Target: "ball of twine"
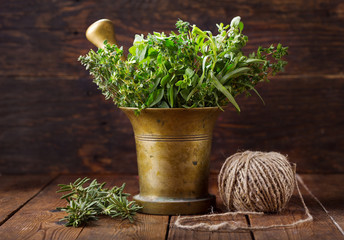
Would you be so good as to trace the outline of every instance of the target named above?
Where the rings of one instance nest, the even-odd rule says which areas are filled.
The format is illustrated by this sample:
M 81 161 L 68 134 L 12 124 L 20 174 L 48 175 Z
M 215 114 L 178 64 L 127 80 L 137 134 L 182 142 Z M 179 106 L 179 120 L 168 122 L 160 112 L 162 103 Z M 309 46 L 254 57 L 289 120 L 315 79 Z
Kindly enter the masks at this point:
M 293 193 L 295 185 L 295 177 L 294 169 L 285 156 L 276 152 L 260 152 L 247 151 L 237 153 L 227 158 L 221 169 L 218 179 L 218 184 L 220 196 L 224 204 L 229 211 L 269 212 L 279 212 L 284 209 Z

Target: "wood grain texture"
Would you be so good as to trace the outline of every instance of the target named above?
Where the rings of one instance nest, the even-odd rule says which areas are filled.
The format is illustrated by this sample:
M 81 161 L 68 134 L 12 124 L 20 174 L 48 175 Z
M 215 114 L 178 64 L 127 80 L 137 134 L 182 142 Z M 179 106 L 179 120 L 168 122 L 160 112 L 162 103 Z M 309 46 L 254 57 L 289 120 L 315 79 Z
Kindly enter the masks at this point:
M 306 204 L 310 211 L 310 214 L 314 217 L 313 222 L 302 225 L 294 228 L 286 229 L 279 229 L 259 231 L 254 231 L 254 237 L 256 240 L 265 239 L 283 239 L 290 240 L 322 239 L 320 240 L 344 239 L 344 236 L 333 223 L 330 218 L 331 215 L 327 214 L 315 199 L 299 183 L 299 185 Z M 278 224 L 289 224 L 301 219 L 305 218 L 303 206 L 300 202 L 297 205 L 293 202 L 289 203 L 289 207 L 281 214 L 269 216 L 250 216 L 250 220 L 251 226 L 262 226 Z M 331 179 L 324 177 L 323 179 L 322 175 L 302 175 L 306 177 L 311 185 L 305 185 L 312 190 L 317 182 L 320 181 L 324 183 L 322 187 L 326 188 L 331 185 Z M 323 198 L 326 201 L 331 199 L 331 195 L 343 200 L 342 192 L 334 191 L 329 196 L 322 193 L 318 192 Z M 337 210 L 332 212 L 341 216 L 342 212 L 343 205 L 344 207 L 343 201 L 329 205 Z M 295 192 L 294 198 L 298 195 Z M 337 182 L 336 187 L 340 187 Z
M 23 207 L 12 217 L 3 224 L 0 228 L 0 235 L 2 240 L 23 239 L 67 239 L 65 240 L 76 239 L 82 229 L 83 228 L 66 228 L 59 220 L 66 214 L 63 212 L 57 212 L 55 208 L 65 206 L 65 200 L 60 200 L 59 195 L 55 193 L 58 190 L 57 183 L 68 183 L 75 180 L 75 176 L 70 178 L 59 178 L 54 181 Z M 27 187 L 30 184 L 30 180 L 27 181 Z
M 315 175 L 311 174 L 309 175 L 302 175 L 303 180 L 310 190 L 314 196 L 318 199 L 328 212 L 328 213 L 341 228 L 344 229 L 344 185 L 342 184 L 344 181 L 344 177 L 342 174 L 326 175 Z
M 28 171 L 35 173 L 46 172 L 124 172 L 137 173 L 135 146 L 131 125 L 125 115 L 110 102 L 106 101 L 89 79 L 47 79 L 30 81 L 26 79 L 4 79 L 0 90 L 0 94 L 6 101 L 0 102 L 0 144 L 1 148 L 0 172 L 15 173 L 24 173 Z M 258 88 L 267 105 L 262 104 L 256 95 L 250 98 L 240 97 L 238 101 L 243 110 L 239 115 L 231 106 L 219 117 L 214 131 L 211 167 L 212 171 L 218 171 L 226 158 L 239 150 L 277 151 L 288 155 L 290 161 L 297 163 L 299 172 L 343 172 L 344 146 L 344 111 L 344 103 L 341 99 L 344 93 L 344 79 L 314 78 L 279 78 L 272 79 L 270 84 L 261 83 Z
M 287 155 L 289 160 L 296 163 L 298 172 L 344 172 L 344 158 L 343 154 L 344 144 L 344 111 L 343 113 L 344 103 L 340 97 L 344 92 L 344 79 L 316 78 L 318 77 L 292 79 L 280 77 L 271 80 L 270 84 L 261 84 L 257 89 L 263 97 L 266 105 L 262 104 L 256 96 L 249 98 L 243 97 L 237 100 L 243 111 L 239 115 L 231 108 L 221 115 L 214 132 L 213 157 L 213 169 L 219 169 L 226 158 L 237 151 L 243 150 L 274 151 Z
M 170 226 L 168 236 L 168 240 L 188 239 L 211 240 L 215 239 L 222 240 L 228 239 L 243 240 L 251 240 L 251 232 L 237 232 L 233 233 L 225 232 L 220 232 L 198 231 L 193 231 L 177 228 L 174 224 L 178 217 L 179 216 L 172 216 L 170 222 Z M 243 226 L 249 226 L 246 219 L 244 215 L 236 216 L 220 216 L 210 219 L 212 220 L 196 221 L 188 223 L 191 224 L 202 222 L 208 224 L 218 224 L 224 221 L 234 221 Z M 215 211 L 220 213 L 226 211 L 224 206 L 219 196 L 217 185 L 217 175 L 211 173 L 209 180 L 209 193 L 216 196 L 216 207 Z
M 5 240 L 20 239 L 41 239 L 58 240 L 81 239 L 199 239 L 277 239 L 329 239 L 333 240 L 344 239 L 328 216 L 333 216 L 339 224 L 343 226 L 342 218 L 343 214 L 343 194 L 342 183 L 344 175 L 340 174 L 325 175 L 317 174 L 301 175 L 306 185 L 328 210 L 327 214 L 308 192 L 301 187 L 302 193 L 313 216 L 314 221 L 295 228 L 264 231 L 223 233 L 213 232 L 187 231 L 175 228 L 172 224 L 176 217 L 172 217 L 169 232 L 166 233 L 168 220 L 168 216 L 159 216 L 138 214 L 136 223 L 132 224 L 126 221 L 107 218 L 102 218 L 98 221 L 93 222 L 83 228 L 64 227 L 58 220 L 63 217 L 66 213 L 56 211 L 55 208 L 66 204 L 65 200 L 59 200 L 60 194 L 56 193 L 58 183 L 68 184 L 80 177 L 85 177 L 84 173 L 72 175 L 62 175 L 52 182 L 29 201 L 25 203 L 23 207 L 0 226 L 0 238 Z M 282 223 L 288 223 L 304 217 L 302 207 L 298 198 L 294 196 L 286 211 L 281 214 L 260 216 L 250 216 L 250 224 L 258 226 Z M 100 182 L 107 182 L 108 187 L 126 182 L 125 192 L 132 194 L 138 193 L 138 180 L 136 175 L 116 174 L 98 174 L 87 176 L 93 179 L 95 178 Z M 17 186 L 17 195 L 26 199 L 25 195 L 30 186 L 34 185 L 43 176 L 31 176 L 22 181 L 14 181 L 12 176 L 1 176 L 1 183 L 19 183 L 16 185 L 12 184 L 13 187 Z M 209 183 L 209 191 L 217 196 L 216 175 L 212 174 Z M 218 211 L 225 211 L 221 202 L 217 197 Z M 245 217 L 241 216 L 238 220 L 245 223 Z M 7 197 L 1 193 L 0 202 Z M 220 217 L 215 222 L 225 220 Z
M 344 75 L 343 70 L 344 48 L 344 5 L 341 0 L 323 0 L 307 1 L 255 0 L 247 2 L 226 0 L 200 1 L 193 0 L 161 1 L 140 0 L 136 1 L 85 0 L 57 1 L 38 0 L 28 1 L 10 1 L 0 0 L 0 65 L 0 173 L 108 172 L 137 173 L 134 139 L 129 120 L 109 101 L 105 101 L 77 59 L 80 54 L 85 54 L 93 46 L 86 40 L 84 33 L 87 27 L 96 20 L 103 18 L 111 19 L 115 23 L 118 42 L 126 49 L 131 45 L 135 34 L 156 31 L 167 32 L 173 28 L 178 18 L 192 22 L 204 29 L 215 31 L 215 24 L 220 22 L 229 23 L 233 16 L 241 15 L 245 25 L 244 33 L 249 36 L 249 43 L 245 51 L 250 52 L 258 46 L 281 42 L 290 48 L 287 70 L 267 84 L 261 84 L 258 88 L 267 105 L 262 105 L 256 96 L 248 99 L 240 97 L 238 101 L 242 109 L 240 116 L 231 107 L 221 116 L 215 129 L 211 169 L 215 172 L 219 170 L 226 157 L 240 150 L 278 151 L 288 155 L 291 161 L 296 162 L 300 172 L 344 173 L 344 122 L 343 109 Z
M 134 224 L 126 220 L 124 221 L 116 219 L 106 218 L 102 218 L 98 221 L 90 223 L 87 227 L 85 227 L 77 239 L 79 240 L 90 239 L 119 239 L 123 240 L 132 239 L 148 239 L 146 240 L 164 239 L 166 234 L 169 218 L 168 216 L 160 216 L 141 214 L 137 214 Z M 126 185 L 124 192 L 130 193 L 132 196 L 139 193 L 138 176 L 115 174 L 113 175 L 102 176 L 98 175 L 92 176 L 98 180 L 98 182 L 107 182 L 108 187 L 116 185 L 117 186 L 121 186 L 125 181 Z
M 241 15 L 245 23 L 245 32 L 249 37 L 250 41 L 247 49 L 251 50 L 260 45 L 280 42 L 291 47 L 287 74 L 292 75 L 299 74 L 303 75 L 320 73 L 333 75 L 343 73 L 340 62 L 344 62 L 344 44 L 342 40 L 344 36 L 344 4 L 339 0 L 331 1 L 319 0 L 310 2 L 306 0 L 301 1 L 259 0 L 247 2 L 224 0 L 208 1 L 184 0 L 159 2 L 143 0 L 135 1 L 103 1 L 99 2 L 91 1 L 52 1 L 36 0 L 29 3 L 25 1 L 2 1 L 2 10 L 0 14 L 0 34 L 1 44 L 0 51 L 8 53 L 0 56 L 0 62 L 3 66 L 0 71 L 0 75 L 7 76 L 59 76 L 64 77 L 74 75 L 84 74 L 76 60 L 79 55 L 91 47 L 84 37 L 85 30 L 91 23 L 101 18 L 108 18 L 114 21 L 119 43 L 128 49 L 133 40 L 134 34 L 158 31 L 168 31 L 173 29 L 178 17 L 196 24 L 205 29 L 216 31 L 215 24 L 221 22 L 229 23 L 234 16 Z
M 314 218 L 312 222 L 308 222 L 298 226 L 289 228 L 285 228 L 281 227 L 268 230 L 236 231 L 229 232 L 224 229 L 220 232 L 212 231 L 193 231 L 176 228 L 173 224 L 177 217 L 172 217 L 169 235 L 169 239 L 253 239 L 257 240 L 264 239 L 278 240 L 331 239 L 344 239 L 344 235 L 340 231 L 333 223 L 330 217 L 334 217 L 340 226 L 342 226 L 343 207 L 344 205 L 342 188 L 340 184 L 343 179 L 343 175 L 319 175 L 311 174 L 309 175 L 302 175 L 306 185 L 319 200 L 324 204 L 328 211 L 327 214 L 312 195 L 300 185 L 301 190 L 307 206 Z M 254 227 L 269 227 L 275 225 L 282 225 L 291 224 L 295 222 L 306 218 L 305 209 L 296 190 L 286 209 L 278 214 L 248 215 L 248 225 Z M 218 224 L 225 221 L 229 221 L 233 220 L 241 224 L 245 223 L 245 219 L 243 215 L 237 215 L 235 220 L 230 216 L 219 216 L 214 219 L 201 221 L 210 224 Z M 224 212 L 224 207 L 219 199 L 217 199 L 218 207 Z M 213 174 L 210 183 L 210 189 L 213 189 L 215 183 Z M 194 223 L 199 223 L 199 220 Z
M 122 112 L 117 109 L 110 101 L 105 102 L 103 96 L 98 94 L 95 86 L 87 79 L 64 80 L 60 79 L 34 81 L 20 80 L 13 81 L 9 79 L 8 81 L 2 81 L 1 93 L 3 98 L 9 100 L 0 104 L 0 133 L 1 154 L 0 163 L 0 172 L 19 172 L 24 173 L 29 170 L 31 172 L 103 172 L 136 172 L 135 142 L 130 124 Z M 20 98 L 13 98 L 12 95 L 21 96 L 25 101 Z M 133 170 L 127 167 L 133 165 Z
M 0 221 L 0 225 L 1 225 L 32 198 L 37 194 L 53 179 L 53 176 L 41 175 L 14 175 L 10 176 L 0 176 Z
M 42 191 L 33 199 L 29 202 L 12 217 L 3 224 L 0 228 L 0 233 L 1 239 L 63 239 L 65 240 L 72 239 L 141 239 L 145 236 L 147 237 L 143 239 L 160 239 L 165 236 L 168 222 L 168 216 L 160 216 L 140 215 L 137 217 L 138 221 L 136 224 L 130 224 L 127 220 L 123 221 L 107 218 L 103 218 L 98 222 L 92 223 L 84 229 L 82 227 L 78 228 L 66 227 L 59 220 L 66 214 L 63 212 L 56 211 L 56 207 L 61 207 L 66 205 L 66 201 L 58 198 L 63 195 L 55 193 L 58 189 L 57 184 L 67 184 L 74 181 L 79 177 L 84 177 L 84 175 L 65 176 L 65 175 L 56 179 L 46 188 Z M 119 186 L 126 182 L 125 192 L 132 194 L 138 193 L 138 179 L 134 176 L 116 174 L 110 175 L 103 174 L 90 176 L 93 180 L 95 178 L 100 182 L 107 182 L 107 187 L 115 186 Z M 27 179 L 27 186 L 29 186 L 34 180 Z
M 234 232 L 200 231 L 194 231 L 181 229 L 176 227 L 172 225 L 169 232 L 168 239 L 171 240 L 187 239 L 208 240 L 225 240 L 229 239 L 238 240 L 251 240 L 252 238 L 250 232 Z M 208 224 L 218 224 L 222 222 L 230 221 L 234 221 L 241 225 L 245 226 L 246 222 L 245 216 L 240 216 L 232 217 L 229 216 L 225 217 L 218 217 L 214 218 L 210 221 L 197 221 L 197 223 L 202 222 Z M 171 225 L 178 219 L 174 215 L 171 219 Z
M 131 223 L 127 221 L 123 221 L 115 219 L 107 218 L 102 218 L 98 221 L 92 223 L 83 230 L 77 239 L 82 240 L 91 239 L 89 240 L 98 239 L 109 239 L 117 240 L 115 239 L 127 240 L 131 239 L 154 240 L 158 240 L 165 239 L 169 216 L 158 216 L 142 214 L 137 214 L 136 218 L 135 223 Z

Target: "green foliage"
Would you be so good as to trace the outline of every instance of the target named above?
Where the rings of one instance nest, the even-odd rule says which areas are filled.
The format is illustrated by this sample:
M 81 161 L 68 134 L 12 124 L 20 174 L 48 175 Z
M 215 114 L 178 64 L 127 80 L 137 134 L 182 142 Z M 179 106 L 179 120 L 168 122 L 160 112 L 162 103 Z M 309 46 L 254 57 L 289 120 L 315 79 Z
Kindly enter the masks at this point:
M 101 184 L 94 180 L 86 187 L 82 186 L 91 179 L 88 178 L 81 179 L 79 178 L 73 183 L 67 185 L 59 184 L 60 190 L 56 192 L 69 192 L 60 198 L 65 199 L 68 203 L 67 207 L 57 208 L 68 213 L 61 221 L 66 221 L 66 226 L 78 227 L 83 224 L 91 220 L 97 220 L 97 215 L 106 215 L 112 217 L 119 217 L 123 219 L 129 219 L 129 221 L 133 222 L 135 213 L 142 208 L 133 201 L 128 201 L 127 198 L 129 194 L 123 192 L 125 185 L 124 183 L 121 187 L 114 187 L 111 189 L 104 188 L 105 182 Z
M 121 107 L 135 107 L 140 110 L 146 108 L 184 108 L 224 106 L 231 102 L 239 112 L 240 108 L 234 98 L 243 92 L 250 96 L 250 89 L 258 94 L 254 88 L 258 82 L 267 81 L 269 76 L 282 71 L 287 63 L 281 59 L 287 54 L 287 48 L 280 44 L 266 48 L 260 47 L 252 54 L 245 56 L 242 51 L 248 40 L 247 36 L 242 34 L 244 26 L 239 17 L 235 17 L 229 25 L 218 24 L 218 34 L 214 35 L 209 31 L 203 31 L 196 26 L 180 20 L 176 24 L 179 33 L 171 32 L 168 36 L 164 33 L 158 33 L 148 34 L 146 38 L 142 35 L 136 35 L 132 46 L 129 50 L 128 60 L 122 60 L 123 50 L 115 45 L 111 46 L 106 43 L 104 49 L 99 49 L 96 54 L 92 49 L 86 56 L 80 56 L 79 60 L 93 76 L 96 83 L 107 99 L 112 98 L 115 104 Z

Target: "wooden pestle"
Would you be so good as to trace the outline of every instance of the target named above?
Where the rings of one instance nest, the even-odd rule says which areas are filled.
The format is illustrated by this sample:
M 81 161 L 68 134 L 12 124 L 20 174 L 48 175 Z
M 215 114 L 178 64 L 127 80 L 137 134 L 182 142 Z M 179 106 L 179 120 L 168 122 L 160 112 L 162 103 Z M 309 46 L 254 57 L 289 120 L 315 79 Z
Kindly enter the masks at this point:
M 109 44 L 117 44 L 115 37 L 114 26 L 112 22 L 110 20 L 106 19 L 102 19 L 95 22 L 91 25 L 88 28 L 86 32 L 86 38 L 92 43 L 99 48 L 105 47 L 103 43 L 106 39 L 107 40 Z
M 104 41 L 107 40 L 109 44 L 113 45 L 114 44 L 118 45 L 117 44 L 117 43 L 114 30 L 114 25 L 111 20 L 106 19 L 102 19 L 95 22 L 91 25 L 90 25 L 86 31 L 86 38 L 93 44 L 97 47 L 99 48 L 103 48 L 104 46 Z M 124 55 L 120 58 L 124 61 L 126 59 Z

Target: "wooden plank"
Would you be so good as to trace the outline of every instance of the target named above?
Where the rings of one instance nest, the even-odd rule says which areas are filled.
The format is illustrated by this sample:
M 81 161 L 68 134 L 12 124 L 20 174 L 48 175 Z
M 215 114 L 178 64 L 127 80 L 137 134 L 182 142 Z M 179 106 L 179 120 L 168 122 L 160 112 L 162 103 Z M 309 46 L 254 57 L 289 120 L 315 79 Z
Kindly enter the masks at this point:
M 168 234 L 166 235 L 168 216 L 138 215 L 136 224 L 131 224 L 127 222 L 108 218 L 102 218 L 98 221 L 92 223 L 84 228 L 68 228 L 61 225 L 58 221 L 66 213 L 54 211 L 56 207 L 65 205 L 65 201 L 59 199 L 59 194 L 56 195 L 57 183 L 68 183 L 73 181 L 78 177 L 83 177 L 84 175 L 60 176 L 24 206 L 13 216 L 0 227 L 0 233 L 1 239 L 96 239 L 162 239 L 166 236 L 170 239 L 250 239 L 274 239 L 344 239 L 338 230 L 323 209 L 306 190 L 301 187 L 302 193 L 315 221 L 296 228 L 262 231 L 255 231 L 253 236 L 250 232 L 240 233 L 228 233 L 189 231 L 178 229 L 171 225 Z M 315 196 L 320 200 L 331 216 L 342 226 L 343 206 L 343 188 L 341 184 L 344 179 L 344 175 L 302 175 L 304 181 Z M 298 198 L 295 195 L 286 212 L 278 215 L 250 216 L 250 225 L 257 226 L 284 223 L 288 223 L 304 217 L 302 207 Z M 123 181 L 127 183 L 125 191 L 135 195 L 138 191 L 138 179 L 133 175 L 111 174 L 89 176 L 96 179 L 100 182 L 106 181 L 108 187 L 115 185 L 121 185 Z M 27 186 L 33 186 L 35 182 L 43 180 L 41 176 L 33 176 L 33 177 L 16 180 L 18 184 L 12 184 L 12 189 L 18 189 L 16 195 L 21 196 L 27 191 L 32 191 Z M 216 174 L 212 174 L 210 178 L 209 191 L 218 196 L 216 184 Z M 0 192 L 4 189 L 2 184 L 7 185 L 15 182 L 9 177 L 6 181 L 6 176 L 0 176 Z M 217 198 L 219 209 L 223 211 L 223 207 L 219 198 Z M 245 217 L 235 220 L 245 222 Z M 176 217 L 172 217 L 171 222 L 173 223 Z M 215 222 L 222 221 L 219 217 Z
M 32 81 L 24 79 L 16 81 L 1 79 L 0 98 L 4 100 L 0 102 L 0 172 L 10 174 L 31 172 L 31 173 L 54 172 L 70 172 L 74 173 L 81 172 L 122 172 L 137 173 L 135 149 L 135 143 L 131 126 L 125 115 L 115 107 L 111 101 L 106 102 L 93 83 L 87 79 L 64 80 L 55 78 L 54 80 L 40 79 Z
M 245 240 L 252 239 L 250 232 L 229 232 L 221 231 L 223 232 L 217 231 L 205 231 L 201 230 L 195 231 L 191 230 L 187 230 L 175 227 L 176 226 L 172 224 L 177 220 L 177 216 L 172 216 L 171 221 L 171 225 L 169 231 L 168 239 L 171 240 L 187 239 L 208 240 L 225 240 L 230 239 L 241 240 Z M 223 222 L 230 221 L 234 221 L 242 226 L 248 226 L 246 221 L 245 216 L 229 216 L 223 217 L 219 216 L 211 219 L 211 221 L 207 220 L 203 221 L 196 221 L 195 224 L 198 223 L 215 224 L 219 224 Z M 194 224 L 190 222 L 189 225 Z
M 344 237 L 332 222 L 323 209 L 305 189 L 301 187 L 302 193 L 314 219 L 314 221 L 292 228 L 280 228 L 268 230 L 253 231 L 251 236 L 256 240 L 263 239 L 286 239 L 290 240 L 305 239 L 344 239 Z M 303 175 L 305 182 L 310 184 L 309 186 L 311 190 L 315 188 L 314 193 L 320 193 L 319 198 L 323 200 L 325 205 L 328 209 L 330 214 L 338 221 L 339 225 L 342 225 L 343 207 L 344 203 L 343 198 L 343 190 L 340 184 L 343 180 L 344 175 Z M 302 219 L 306 218 L 304 209 L 299 196 L 296 191 L 286 210 L 279 214 L 262 215 L 249 215 L 249 221 L 251 227 L 267 227 L 273 225 L 290 224 Z M 240 232 L 232 232 L 230 237 L 218 232 L 200 232 L 177 229 L 172 226 L 169 235 L 170 239 L 226 239 L 230 238 L 239 239 L 249 239 L 249 232 L 244 233 Z M 176 217 L 172 217 L 171 223 L 175 221 Z M 218 219 L 210 222 L 213 223 L 218 223 Z M 213 182 L 210 189 L 214 190 Z M 214 183 L 214 174 L 211 179 Z
M 0 227 L 0 233 L 1 239 L 62 239 L 66 240 L 79 238 L 84 239 L 110 239 L 106 237 L 112 236 L 115 240 L 119 236 L 123 237 L 127 234 L 134 236 L 138 239 L 142 236 L 151 237 L 149 236 L 158 237 L 165 236 L 168 220 L 168 216 L 160 216 L 138 215 L 138 221 L 136 224 L 131 224 L 127 221 L 122 221 L 106 218 L 102 218 L 100 221 L 92 223 L 84 228 L 78 228 L 66 227 L 59 221 L 66 213 L 55 211 L 56 207 L 66 206 L 66 201 L 58 198 L 62 195 L 56 193 L 58 183 L 66 183 L 73 182 L 78 177 L 84 177 L 81 175 L 70 175 L 68 176 L 62 176 L 58 178 L 7 221 Z M 123 175 L 116 174 L 112 175 L 97 175 L 91 176 L 92 179 L 96 178 L 100 182 L 108 182 L 107 186 L 120 185 L 124 182 L 128 183 L 124 191 L 134 194 L 138 192 L 138 181 L 136 177 L 132 175 Z M 148 224 L 145 224 L 146 220 Z
M 30 172 L 34 173 L 55 172 L 123 172 L 135 174 L 137 172 L 135 146 L 131 125 L 125 115 L 113 105 L 112 101 L 105 101 L 90 79 L 27 79 L 20 78 L 16 79 L 1 79 L 0 98 L 0 147 L 0 172 L 10 174 Z M 256 95 L 249 98 L 239 97 L 238 101 L 243 111 L 239 114 L 231 107 L 221 114 L 214 129 L 211 169 L 217 172 L 226 158 L 237 151 L 244 149 L 267 151 L 277 151 L 288 155 L 290 160 L 297 163 L 299 172 L 344 172 L 342 161 L 344 157 L 344 126 L 341 121 L 344 117 L 344 103 L 341 99 L 344 94 L 344 78 L 333 79 L 320 77 L 304 78 L 296 78 L 276 77 L 268 84 L 262 83 L 257 88 L 267 104 L 262 104 Z
M 79 55 L 85 53 L 91 46 L 84 37 L 85 30 L 91 23 L 101 18 L 109 18 L 115 22 L 118 42 L 126 49 L 131 45 L 135 34 L 157 31 L 167 32 L 174 29 L 175 22 L 179 18 L 198 24 L 201 28 L 216 31 L 216 23 L 223 22 L 228 23 L 235 15 L 241 15 L 245 24 L 245 32 L 249 37 L 249 44 L 246 51 L 251 51 L 260 45 L 267 45 L 280 42 L 291 47 L 287 75 L 303 74 L 338 74 L 342 72 L 341 62 L 344 62 L 343 23 L 343 12 L 344 6 L 341 0 L 327 1 L 323 0 L 311 1 L 304 0 L 300 1 L 291 0 L 255 1 L 246 2 L 244 8 L 240 1 L 220 0 L 210 2 L 193 0 L 183 1 L 166 1 L 162 4 L 154 1 L 118 1 L 114 2 L 109 0 L 100 2 L 89 1 L 48 1 L 36 0 L 34 1 L 14 1 L 3 3 L 0 13 L 0 42 L 0 62 L 2 66 L 0 70 L 0 76 L 37 76 L 50 77 L 54 76 L 65 77 L 82 74 L 87 76 L 76 60 Z
M 102 218 L 96 222 L 92 222 L 89 226 L 85 227 L 77 239 L 83 240 L 90 239 L 121 239 L 125 240 L 129 239 L 156 240 L 164 239 L 166 235 L 167 228 L 169 217 L 167 216 L 162 216 L 141 214 L 137 214 L 135 223 L 131 223 L 127 221 L 123 221 L 115 219 L 107 218 Z
M 329 175 L 317 174 L 318 175 L 312 174 L 308 174 L 306 175 L 302 175 L 302 178 L 306 185 L 314 195 L 321 203 L 325 208 L 328 212 L 328 213 L 339 226 L 344 230 L 344 185 L 342 184 L 344 181 L 344 174 L 333 174 Z
M 234 239 L 239 240 L 248 239 L 252 239 L 250 232 L 216 232 L 202 231 L 200 230 L 196 231 L 188 230 L 177 228 L 174 224 L 177 219 L 177 216 L 171 216 L 170 227 L 168 235 L 168 240 L 179 239 L 194 239 L 201 240 L 205 239 L 209 240 L 216 239 L 220 240 Z M 241 215 L 242 216 L 218 216 L 214 218 L 208 219 L 203 220 L 205 221 L 192 221 L 189 223 L 190 225 L 202 222 L 208 224 L 218 224 L 222 222 L 229 221 L 234 221 L 243 226 L 247 226 L 247 222 L 245 216 Z M 212 174 L 209 179 L 209 193 L 210 193 L 216 196 L 216 212 L 224 212 L 225 208 L 221 201 L 221 200 L 218 194 L 217 181 L 217 174 Z M 184 217 L 193 217 L 191 216 L 181 216 Z
M 220 169 L 225 158 L 240 150 L 278 151 L 288 156 L 290 161 L 297 163 L 298 172 L 319 173 L 343 172 L 344 168 L 343 162 L 344 134 L 344 127 L 342 119 L 344 119 L 343 102 L 340 97 L 344 92 L 344 78 L 336 80 L 328 78 L 298 78 L 292 79 L 279 77 L 274 79 L 268 84 L 261 84 L 257 88 L 265 102 L 264 106 L 255 95 L 249 99 L 242 96 L 238 98 L 238 102 L 242 109 L 241 113 L 237 114 L 233 108 L 229 108 L 219 118 L 214 133 L 213 141 L 212 169 Z
M 65 200 L 60 200 L 59 196 L 56 192 L 58 183 L 68 183 L 76 179 L 73 177 L 59 177 L 50 184 L 33 199 L 24 206 L 13 216 L 0 227 L 0 235 L 2 240 L 23 239 L 76 239 L 82 229 L 83 228 L 68 228 L 62 225 L 59 221 L 66 213 L 56 211 L 56 207 L 65 206 Z M 30 180 L 26 183 L 29 187 Z
M 130 125 L 124 116 L 115 109 L 110 101 L 106 102 L 91 81 L 86 71 L 77 61 L 78 56 L 87 52 L 93 46 L 84 38 L 84 32 L 89 25 L 100 18 L 109 18 L 115 22 L 118 41 L 126 49 L 132 44 L 134 34 L 161 31 L 168 32 L 179 18 L 195 23 L 204 29 L 216 31 L 215 23 L 222 22 L 228 23 L 233 16 L 241 15 L 245 24 L 245 33 L 249 38 L 248 53 L 259 45 L 266 45 L 272 42 L 281 42 L 290 47 L 289 63 L 285 73 L 269 84 L 258 87 L 267 104 L 265 108 L 257 98 L 246 99 L 244 97 L 237 99 L 243 111 L 240 115 L 231 109 L 221 116 L 215 131 L 211 168 L 217 172 L 225 158 L 240 149 L 263 150 L 268 151 L 273 150 L 288 154 L 302 172 L 344 172 L 343 164 L 344 128 L 342 122 L 344 81 L 342 67 L 344 60 L 344 14 L 344 5 L 341 0 L 288 1 L 274 0 L 268 1 L 254 0 L 247 2 L 224 0 L 205 1 L 191 0 L 169 0 L 162 2 L 137 0 L 133 1 L 69 1 L 22 0 L 18 1 L 2 1 L 0 12 L 0 83 L 0 172 L 4 174 L 58 172 L 121 172 L 136 173 L 135 148 Z M 117 158 L 124 159 L 118 162 L 111 160 Z
M 169 218 L 168 216 L 162 216 L 141 214 L 137 214 L 135 223 L 131 223 L 128 221 L 123 221 L 114 219 L 106 218 L 101 218 L 99 221 L 93 222 L 88 226 L 84 228 L 80 235 L 79 234 L 78 239 L 119 239 L 123 240 L 130 239 L 145 239 L 149 240 L 160 239 L 165 239 Z M 124 181 L 126 184 L 125 191 L 133 195 L 137 194 L 139 192 L 138 185 L 138 178 L 132 175 L 119 175 L 115 177 L 107 176 L 107 182 L 112 185 L 120 186 Z
M 13 214 L 32 198 L 53 179 L 53 176 L 43 175 L 12 175 L 6 176 L 0 176 L 0 224 L 1 225 Z
M 306 204 L 309 209 L 311 214 L 314 218 L 313 222 L 307 223 L 303 225 L 292 228 L 257 231 L 254 232 L 254 239 L 258 240 L 263 239 L 295 239 L 293 240 L 302 239 L 302 240 L 309 239 L 319 239 L 323 240 L 328 239 L 344 239 L 344 237 L 337 228 L 323 209 L 307 191 L 299 183 Z M 305 219 L 303 207 L 299 200 L 296 193 L 295 193 L 292 200 L 289 204 L 287 208 L 283 213 L 276 215 L 250 216 L 250 225 L 256 227 L 285 224 L 290 224 L 298 220 Z M 343 196 L 337 196 L 342 199 L 343 199 Z M 341 207 L 343 206 L 343 202 L 341 202 Z M 297 199 L 299 203 L 295 203 Z M 314 178 L 307 178 L 310 180 Z M 322 180 L 326 181 L 326 178 Z M 324 184 L 326 187 L 328 184 Z

